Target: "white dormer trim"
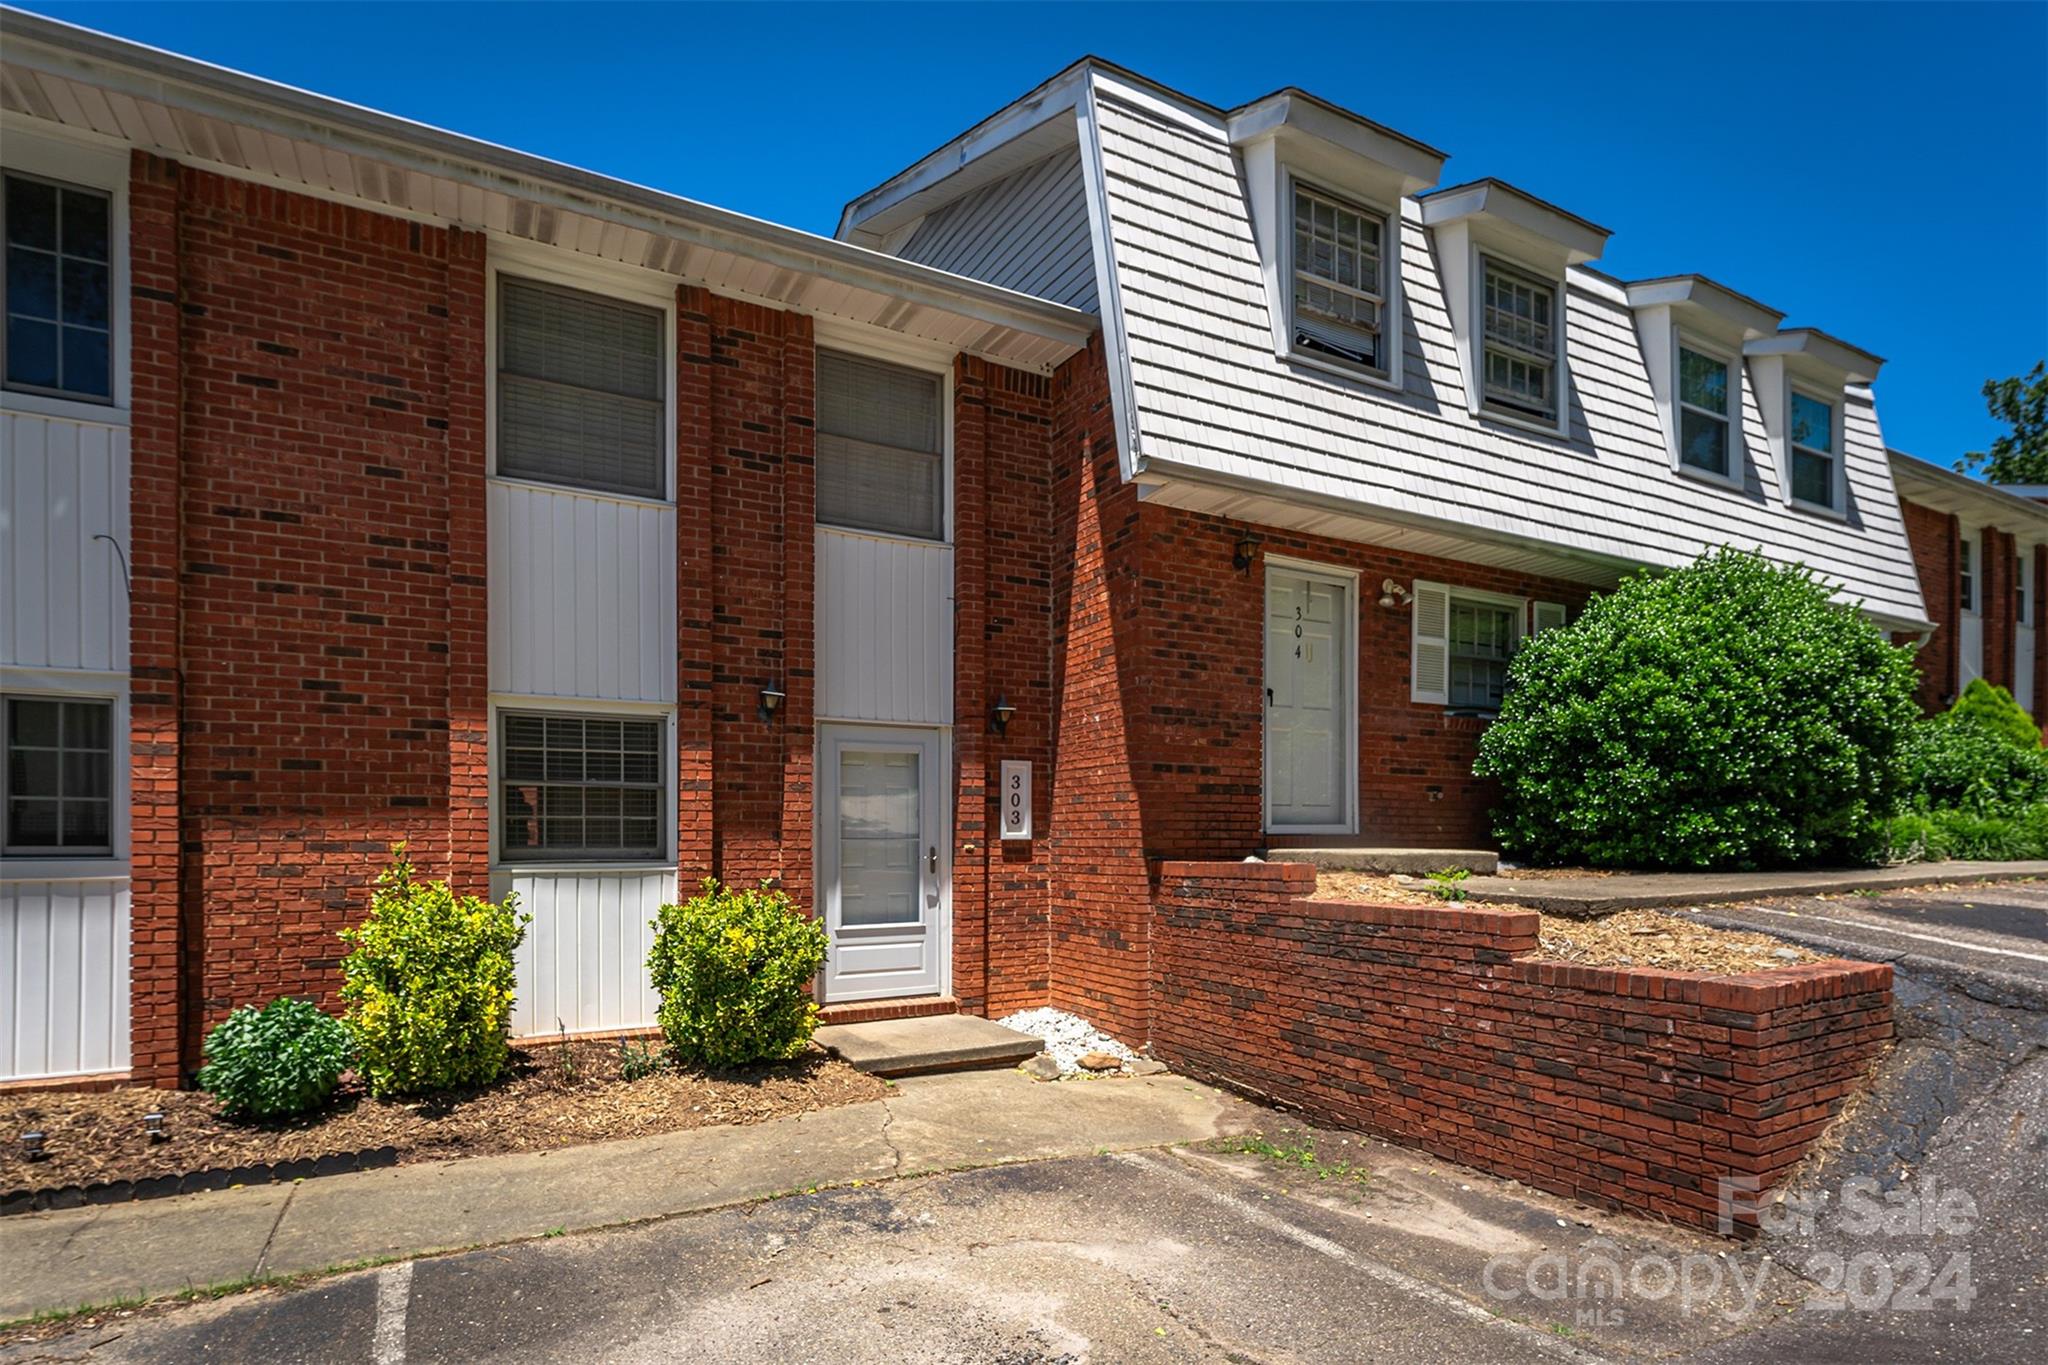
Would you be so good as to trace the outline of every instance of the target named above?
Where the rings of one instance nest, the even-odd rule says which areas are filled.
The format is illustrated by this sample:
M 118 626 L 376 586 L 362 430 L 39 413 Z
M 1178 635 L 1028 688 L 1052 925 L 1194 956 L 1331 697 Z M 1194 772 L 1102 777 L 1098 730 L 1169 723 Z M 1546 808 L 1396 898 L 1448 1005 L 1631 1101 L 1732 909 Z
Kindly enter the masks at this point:
M 1809 327 L 1782 331 L 1747 342 L 1744 348 L 1769 444 L 1769 454 L 1779 478 L 1780 499 L 1787 507 L 1842 519 L 1847 518 L 1847 487 L 1844 421 L 1849 388 L 1865 388 L 1875 380 L 1884 360 Z M 1830 502 L 1823 504 L 1794 496 L 1791 409 L 1794 392 L 1828 405 L 1832 414 L 1832 473 Z
M 1739 489 L 1745 486 L 1748 455 L 1744 422 L 1746 378 L 1742 347 L 1775 331 L 1783 315 L 1703 277 L 1690 275 L 1630 283 L 1624 291 L 1634 319 L 1671 468 L 1677 474 Z M 1681 349 L 1719 359 L 1728 369 L 1728 468 L 1725 475 L 1684 462 L 1682 448 Z
M 1500 182 L 1488 180 L 1437 192 L 1421 200 L 1422 221 L 1433 233 L 1469 410 L 1475 417 L 1568 438 L 1571 382 L 1568 336 L 1568 269 L 1599 257 L 1609 234 L 1603 229 Z M 1548 285 L 1553 292 L 1554 416 L 1548 420 L 1531 417 L 1484 401 L 1483 291 L 1487 258 Z
M 1436 182 L 1444 157 L 1434 149 L 1294 90 L 1283 90 L 1231 112 L 1225 130 L 1240 159 L 1267 297 L 1274 352 L 1279 360 L 1399 392 L 1403 385 L 1402 208 L 1404 199 Z M 1369 366 L 1294 345 L 1294 211 L 1297 186 L 1379 221 L 1381 228 L 1381 365 Z

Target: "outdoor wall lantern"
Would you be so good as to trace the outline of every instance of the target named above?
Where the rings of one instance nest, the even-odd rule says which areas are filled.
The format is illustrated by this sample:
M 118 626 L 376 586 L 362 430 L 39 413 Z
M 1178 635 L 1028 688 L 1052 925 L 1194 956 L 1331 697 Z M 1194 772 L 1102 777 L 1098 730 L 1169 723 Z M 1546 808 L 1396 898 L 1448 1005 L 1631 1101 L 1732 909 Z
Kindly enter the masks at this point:
M 1006 696 L 999 696 L 993 707 L 993 728 L 998 735 L 1006 734 L 1008 725 L 1017 710 L 1016 706 L 1008 702 Z
M 1240 572 L 1248 571 L 1254 561 L 1258 546 L 1262 543 L 1262 538 L 1248 530 L 1241 534 L 1234 547 L 1233 566 Z
M 1413 592 L 1390 577 L 1383 581 L 1379 605 L 1383 608 L 1390 609 L 1407 606 L 1413 599 Z
M 763 723 L 772 721 L 783 705 L 787 694 L 772 685 L 763 685 L 759 695 L 759 714 Z

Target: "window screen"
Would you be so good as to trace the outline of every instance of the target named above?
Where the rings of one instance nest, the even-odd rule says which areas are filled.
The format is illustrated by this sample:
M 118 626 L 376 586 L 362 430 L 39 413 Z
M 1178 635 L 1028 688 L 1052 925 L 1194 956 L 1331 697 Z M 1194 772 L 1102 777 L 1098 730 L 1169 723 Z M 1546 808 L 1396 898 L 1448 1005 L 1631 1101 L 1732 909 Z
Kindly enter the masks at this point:
M 1450 607 L 1449 630 L 1450 681 L 1448 699 L 1451 707 L 1497 710 L 1502 700 L 1508 666 L 1517 645 L 1516 608 L 1505 605 L 1453 599 Z
M 10 174 L 4 179 L 5 261 L 5 378 L 6 386 L 101 401 L 111 399 L 110 258 L 110 200 L 106 194 Z
M 939 375 L 821 349 L 818 354 L 817 520 L 822 524 L 932 540 L 945 538 L 945 467 L 941 405 L 942 383 Z
M 6 705 L 5 846 L 7 853 L 102 854 L 111 851 L 112 706 L 109 702 L 35 698 L 9 698 Z
M 1554 377 L 1556 350 L 1554 324 L 1555 292 L 1547 285 L 1502 267 L 1488 258 L 1484 263 L 1482 395 L 1485 401 L 1525 414 L 1554 419 L 1557 413 Z
M 666 496 L 663 315 L 662 311 L 528 280 L 499 277 L 497 468 L 504 475 L 565 485 L 659 498 Z
M 664 772 L 661 720 L 567 715 L 506 714 L 502 716 L 499 795 L 500 855 L 507 860 L 575 860 L 660 857 L 663 852 Z

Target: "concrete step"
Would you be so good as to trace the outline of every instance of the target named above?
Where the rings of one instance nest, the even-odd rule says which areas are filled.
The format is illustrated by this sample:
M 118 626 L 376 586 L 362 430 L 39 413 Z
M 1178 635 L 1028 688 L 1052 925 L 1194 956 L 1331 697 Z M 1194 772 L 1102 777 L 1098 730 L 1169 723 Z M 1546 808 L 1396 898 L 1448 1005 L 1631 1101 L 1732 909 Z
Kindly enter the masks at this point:
M 816 1042 L 860 1070 L 885 1077 L 1016 1065 L 1042 1051 L 1042 1041 L 977 1016 L 954 1014 L 820 1026 L 815 1033 Z
M 1264 854 L 1268 861 L 1308 863 L 1323 871 L 1351 871 L 1422 876 L 1446 868 L 1464 868 L 1476 875 L 1491 876 L 1498 870 L 1499 856 L 1496 851 L 1467 849 L 1379 848 L 1349 847 L 1286 848 L 1275 847 Z

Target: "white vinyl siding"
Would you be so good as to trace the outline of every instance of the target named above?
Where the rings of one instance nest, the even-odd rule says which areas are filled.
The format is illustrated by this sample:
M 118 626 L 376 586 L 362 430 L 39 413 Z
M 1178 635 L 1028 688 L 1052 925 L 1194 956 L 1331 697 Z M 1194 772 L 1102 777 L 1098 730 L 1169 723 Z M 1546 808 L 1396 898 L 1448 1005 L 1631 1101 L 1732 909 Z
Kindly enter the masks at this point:
M 943 725 L 953 722 L 954 635 L 953 548 L 944 544 L 846 532 L 820 527 L 815 540 L 816 715 L 837 720 Z
M 515 955 L 516 986 L 510 1021 L 511 1035 L 521 1037 L 630 1030 L 654 1025 L 659 1002 L 645 966 L 660 905 L 676 900 L 678 877 L 673 870 L 621 871 L 566 868 L 559 871 L 522 870 L 494 874 L 491 889 L 496 898 L 515 892 L 522 910 L 534 916 Z
M 497 471 L 505 476 L 658 499 L 667 496 L 664 315 L 661 310 L 531 280 L 499 276 L 497 359 Z
M 1387 369 L 1384 336 L 1386 219 L 1298 185 L 1293 193 L 1291 249 L 1292 348 L 1341 360 L 1382 375 Z
M 901 257 L 1092 312 L 1096 309 L 1096 278 L 1079 152 L 1071 149 L 1005 177 L 935 211 L 918 224 L 898 252 Z
M 1731 362 L 1724 357 L 1683 344 L 1678 349 L 1678 419 L 1679 459 L 1683 465 L 1722 477 L 1731 475 L 1731 396 L 1737 392 Z
M 130 887 L 126 877 L 41 881 L 0 881 L 0 1080 L 123 1072 L 130 1065 Z
M 1520 415 L 1555 420 L 1557 413 L 1557 300 L 1554 286 L 1488 257 L 1482 257 L 1483 283 L 1481 318 L 1481 382 L 1485 404 Z
M 822 349 L 817 354 L 817 471 L 816 520 L 822 525 L 937 541 L 946 538 L 944 424 L 941 403 L 944 382 L 939 374 Z

